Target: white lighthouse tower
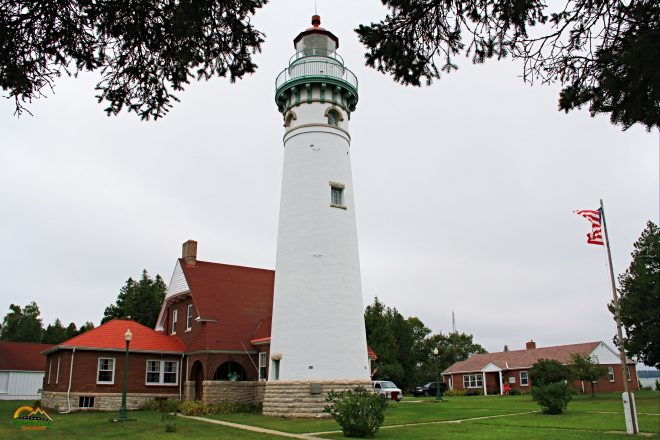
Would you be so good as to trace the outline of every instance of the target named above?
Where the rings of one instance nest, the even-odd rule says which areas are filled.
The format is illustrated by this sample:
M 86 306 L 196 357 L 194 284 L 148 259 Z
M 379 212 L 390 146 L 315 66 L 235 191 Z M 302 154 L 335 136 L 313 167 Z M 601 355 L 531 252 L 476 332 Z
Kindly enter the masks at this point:
M 364 321 L 354 199 L 350 155 L 349 119 L 358 101 L 357 78 L 344 64 L 337 52 L 338 38 L 320 26 L 320 16 L 312 17 L 312 26 L 294 38 L 295 53 L 276 81 L 276 102 L 284 121 L 284 160 L 277 250 L 268 389 L 274 381 L 321 383 L 327 382 L 365 384 L 370 377 Z

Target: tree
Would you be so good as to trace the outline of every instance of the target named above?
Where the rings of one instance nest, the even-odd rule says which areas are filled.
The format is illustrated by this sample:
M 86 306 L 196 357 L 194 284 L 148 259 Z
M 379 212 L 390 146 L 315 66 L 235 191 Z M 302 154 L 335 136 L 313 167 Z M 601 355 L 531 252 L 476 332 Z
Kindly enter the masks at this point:
M 366 65 L 393 76 L 395 80 L 407 85 L 420 86 L 456 69 L 454 57 L 464 52 L 475 63 L 482 63 L 491 58 L 502 59 L 508 56 L 523 61 L 523 79 L 528 82 L 559 83 L 563 86 L 559 100 L 559 109 L 567 112 L 587 104 L 592 115 L 608 113 L 613 124 L 619 124 L 625 129 L 637 123 L 645 125 L 647 129 L 660 126 L 660 74 L 657 68 L 660 63 L 660 4 L 654 0 L 627 1 L 621 0 L 568 0 L 562 8 L 549 13 L 547 4 L 541 0 L 495 1 L 469 0 L 381 0 L 391 13 L 382 21 L 355 29 L 366 49 Z
M 44 329 L 42 337 L 42 342 L 48 344 L 58 344 L 68 339 L 67 334 L 67 330 L 62 324 L 58 317 L 53 324 L 50 324 Z
M 624 339 L 624 346 L 628 355 L 632 357 L 636 357 L 647 365 L 660 368 L 660 229 L 653 222 L 649 221 L 640 237 L 634 245 L 631 264 L 624 274 L 619 277 L 619 304 L 621 315 L 621 320 L 626 332 Z M 611 306 L 610 311 L 615 312 Z
M 153 328 L 156 323 L 162 302 L 164 298 L 167 288 L 160 275 L 156 275 L 155 279 L 151 278 L 145 269 L 141 278 L 137 283 L 130 277 L 121 289 L 116 302 L 105 309 L 104 316 L 101 322 L 102 324 L 116 318 L 130 318 L 148 327 Z
M 8 341 L 23 342 L 41 342 L 42 332 L 42 322 L 39 309 L 35 302 L 31 302 L 22 308 L 18 305 L 10 304 L 10 312 L 4 317 L 1 331 L 0 332 L 0 339 Z
M 105 101 L 109 104 L 105 110 L 108 115 L 116 115 L 125 107 L 144 119 L 163 117 L 178 99 L 173 93 L 182 90 L 191 79 L 209 79 L 214 76 L 229 77 L 232 82 L 256 70 L 251 56 L 260 50 L 264 35 L 252 26 L 249 18 L 268 0 L 125 0 L 105 1 L 83 0 L 3 0 L 0 5 L 0 85 L 15 102 L 17 115 L 27 110 L 25 105 L 54 87 L 54 80 L 63 74 L 71 76 L 83 71 L 99 71 L 103 76 L 96 88 L 99 102 Z
M 561 414 L 566 407 L 572 396 L 572 392 L 568 384 L 571 379 L 571 369 L 567 366 L 555 360 L 545 359 L 541 359 L 532 366 L 529 374 L 532 384 L 532 397 L 541 407 L 543 413 L 550 414 Z
M 591 386 L 591 390 L 592 398 L 595 397 L 595 386 L 597 381 L 601 378 L 607 375 L 607 370 L 603 367 L 599 365 L 598 361 L 595 357 L 588 355 L 582 355 L 578 353 L 571 354 L 571 362 L 570 366 L 573 378 L 583 381 L 588 381 Z
M 405 318 L 396 308 L 388 308 L 377 297 L 373 304 L 368 306 L 365 311 L 365 324 L 368 343 L 379 357 L 374 364 L 377 368 L 376 374 L 379 378 L 393 380 L 401 389 L 408 390 L 421 383 L 436 380 L 438 367 L 443 370 L 455 362 L 466 359 L 473 354 L 486 352 L 482 346 L 473 342 L 473 336 L 462 333 L 439 334 L 433 335 L 420 319 L 416 317 Z M 433 355 L 434 347 L 439 349 L 439 357 Z

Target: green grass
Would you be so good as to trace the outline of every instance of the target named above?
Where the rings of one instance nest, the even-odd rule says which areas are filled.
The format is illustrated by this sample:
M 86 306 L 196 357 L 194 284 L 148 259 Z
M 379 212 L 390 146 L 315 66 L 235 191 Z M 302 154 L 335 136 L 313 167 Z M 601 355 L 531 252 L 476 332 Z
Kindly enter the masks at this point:
M 161 414 L 151 411 L 130 411 L 129 416 L 137 421 L 122 423 L 109 422 L 110 417 L 116 417 L 117 413 L 93 412 L 83 412 L 64 415 L 52 411 L 48 414 L 53 420 L 52 429 L 37 432 L 31 431 L 20 431 L 11 424 L 14 412 L 19 407 L 26 404 L 31 407 L 32 402 L 0 401 L 0 439 L 34 439 L 81 440 L 108 439 L 141 440 L 156 439 L 161 440 L 208 439 L 267 440 L 282 439 L 282 437 L 255 433 L 242 430 L 199 422 L 178 417 L 176 421 L 177 430 L 173 433 L 165 433 L 164 424 L 161 420 Z
M 488 396 L 448 397 L 445 403 L 435 402 L 433 398 L 420 399 L 411 397 L 400 403 L 392 405 L 386 412 L 385 425 L 376 435 L 376 439 L 471 439 L 517 440 L 538 439 L 597 439 L 620 438 L 625 426 L 620 393 L 600 394 L 593 400 L 589 395 L 574 397 L 564 414 L 556 416 L 544 415 L 530 396 Z M 45 432 L 21 432 L 10 426 L 13 411 L 23 403 L 0 401 L 0 439 L 121 439 L 190 439 L 282 439 L 283 437 L 255 433 L 181 418 L 177 418 L 177 433 L 165 433 L 160 414 L 150 411 L 131 412 L 129 416 L 139 421 L 121 424 L 108 422 L 114 414 L 89 412 L 66 415 L 50 414 L 54 420 L 52 429 Z M 257 414 L 224 414 L 212 418 L 292 433 L 309 433 L 341 430 L 332 419 L 286 419 L 262 416 Z M 656 438 L 660 438 L 660 392 L 636 392 L 640 430 Z M 340 433 L 317 435 L 324 438 L 342 438 Z

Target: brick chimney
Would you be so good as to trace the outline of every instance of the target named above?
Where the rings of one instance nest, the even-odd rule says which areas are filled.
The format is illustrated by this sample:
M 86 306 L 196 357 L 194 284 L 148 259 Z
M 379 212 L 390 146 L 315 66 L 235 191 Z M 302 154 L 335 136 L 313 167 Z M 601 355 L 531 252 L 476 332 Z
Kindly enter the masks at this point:
M 197 242 L 193 240 L 188 240 L 183 244 L 182 253 L 182 258 L 185 264 L 191 266 L 196 265 L 197 261 Z
M 526 342 L 526 348 L 527 350 L 536 349 L 536 344 L 533 340 L 529 340 L 531 341 Z

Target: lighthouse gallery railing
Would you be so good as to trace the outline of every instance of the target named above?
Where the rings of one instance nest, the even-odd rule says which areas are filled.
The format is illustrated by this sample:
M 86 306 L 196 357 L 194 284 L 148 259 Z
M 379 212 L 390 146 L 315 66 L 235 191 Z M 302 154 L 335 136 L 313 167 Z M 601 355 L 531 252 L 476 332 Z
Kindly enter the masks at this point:
M 351 71 L 335 61 L 313 60 L 297 62 L 285 69 L 279 74 L 276 80 L 276 91 L 287 82 L 306 77 L 325 77 L 339 79 L 348 83 L 357 90 L 358 82 L 357 77 Z

